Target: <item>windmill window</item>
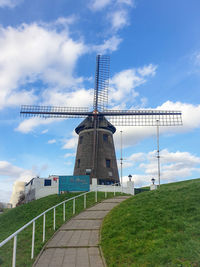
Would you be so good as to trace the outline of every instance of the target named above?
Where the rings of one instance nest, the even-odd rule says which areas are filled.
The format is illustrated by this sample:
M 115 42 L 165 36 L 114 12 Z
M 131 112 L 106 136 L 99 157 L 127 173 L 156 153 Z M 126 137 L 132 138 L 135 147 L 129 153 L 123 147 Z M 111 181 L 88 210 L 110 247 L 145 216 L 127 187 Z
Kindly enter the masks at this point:
M 80 168 L 80 159 L 78 159 L 77 162 L 77 168 Z
M 83 136 L 80 136 L 80 140 L 79 143 L 82 144 L 83 140 Z
M 104 142 L 108 142 L 108 134 L 103 134 L 103 138 Z
M 110 159 L 106 159 L 106 167 L 109 168 L 111 167 L 111 163 Z

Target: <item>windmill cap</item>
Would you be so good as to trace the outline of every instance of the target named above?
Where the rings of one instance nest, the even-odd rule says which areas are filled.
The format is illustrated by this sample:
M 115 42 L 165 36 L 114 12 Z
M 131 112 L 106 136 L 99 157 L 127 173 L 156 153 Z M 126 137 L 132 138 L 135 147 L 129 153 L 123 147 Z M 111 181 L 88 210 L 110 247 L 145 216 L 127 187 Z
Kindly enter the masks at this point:
M 90 129 L 94 128 L 94 117 L 92 116 L 88 116 L 85 120 L 80 123 L 75 129 L 75 131 L 78 135 L 81 131 Z M 116 132 L 116 128 L 103 116 L 99 116 L 99 123 L 98 128 L 105 129 L 110 131 L 114 134 Z

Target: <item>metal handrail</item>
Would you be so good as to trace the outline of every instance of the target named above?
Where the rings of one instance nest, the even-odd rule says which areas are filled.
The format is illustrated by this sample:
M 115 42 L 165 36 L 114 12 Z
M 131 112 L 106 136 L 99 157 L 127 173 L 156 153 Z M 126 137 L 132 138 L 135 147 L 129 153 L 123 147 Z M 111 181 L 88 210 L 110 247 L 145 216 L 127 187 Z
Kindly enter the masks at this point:
M 14 233 L 0 243 L 0 247 L 1 247 L 10 240 L 16 235 L 19 233 L 35 221 L 43 215 L 50 211 L 51 210 L 57 207 L 58 206 L 62 205 L 62 204 L 79 197 L 83 195 L 87 194 L 91 192 L 92 192 L 94 191 L 91 191 L 84 193 L 80 195 L 76 196 L 61 202 L 50 208 L 45 211 L 39 215 L 34 218 L 22 227 L 19 229 Z
M 63 221 L 67 220 L 66 219 L 65 214 L 65 203 L 70 201 L 73 200 L 73 209 L 72 211 L 74 215 L 76 210 L 76 205 L 75 201 L 77 197 L 78 198 L 82 196 L 84 196 L 84 200 L 83 201 L 84 205 L 84 209 L 86 208 L 87 204 L 86 195 L 92 192 L 95 192 L 95 202 L 97 202 L 98 194 L 98 184 L 97 187 L 93 190 L 89 191 L 63 201 L 46 210 L 34 218 L 15 232 L 8 237 L 0 243 L 0 248 L 13 238 L 14 239 L 13 244 L 13 252 L 12 263 L 12 267 L 16 267 L 16 257 L 17 241 L 17 237 L 20 232 L 21 232 L 30 225 L 33 224 L 32 235 L 32 240 L 31 255 L 31 259 L 35 258 L 34 257 L 35 236 L 35 223 L 37 219 L 43 216 L 43 233 L 42 238 L 43 244 L 45 241 L 46 213 L 52 210 L 53 210 L 53 229 L 55 232 L 56 224 L 56 215 L 55 211 L 56 207 L 57 207 L 63 204 Z M 114 197 L 116 192 L 115 187 L 117 183 L 113 184 L 114 188 Z M 107 198 L 107 191 L 105 191 L 105 198 Z
M 0 243 L 0 248 L 13 238 L 14 238 L 13 248 L 13 252 L 12 267 L 15 267 L 16 265 L 16 257 L 17 239 L 17 235 L 26 228 L 30 225 L 33 224 L 32 239 L 31 258 L 32 260 L 34 257 L 34 253 L 35 233 L 35 221 L 42 216 L 44 216 L 43 219 L 43 243 L 45 240 L 45 229 L 46 217 L 46 213 L 50 211 L 50 210 L 54 210 L 53 223 L 53 228 L 55 231 L 55 208 L 63 204 L 63 221 L 65 221 L 65 203 L 70 201 L 73 200 L 73 214 L 75 214 L 75 199 L 80 197 L 83 196 L 84 196 L 84 208 L 86 208 L 86 195 L 92 192 L 95 192 L 95 202 L 97 202 L 97 190 L 98 189 L 83 193 L 77 196 L 70 198 L 59 203 L 48 209 L 39 215 L 34 218 L 11 235 Z

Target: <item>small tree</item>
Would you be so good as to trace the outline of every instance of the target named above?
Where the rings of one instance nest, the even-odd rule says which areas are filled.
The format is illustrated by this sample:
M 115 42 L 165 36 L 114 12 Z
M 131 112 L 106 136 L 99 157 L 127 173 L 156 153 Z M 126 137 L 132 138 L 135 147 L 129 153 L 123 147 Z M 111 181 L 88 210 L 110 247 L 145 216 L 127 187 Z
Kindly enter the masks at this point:
M 0 202 L 0 212 L 3 212 L 4 206 L 2 202 Z
M 15 205 L 17 206 L 21 205 L 25 203 L 25 195 L 24 191 L 20 191 L 19 200 L 18 198 L 18 203 Z

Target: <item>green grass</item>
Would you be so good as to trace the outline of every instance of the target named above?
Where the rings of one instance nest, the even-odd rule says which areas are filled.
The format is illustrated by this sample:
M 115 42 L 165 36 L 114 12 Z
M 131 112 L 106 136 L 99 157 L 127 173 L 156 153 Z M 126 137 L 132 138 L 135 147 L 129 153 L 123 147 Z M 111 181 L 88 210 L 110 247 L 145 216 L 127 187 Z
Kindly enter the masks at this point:
M 43 212 L 47 209 L 66 199 L 68 199 L 81 193 L 67 193 L 69 194 L 55 195 L 51 195 L 47 197 L 42 198 L 6 211 L 2 214 L 0 214 L 0 242 L 5 239 L 35 217 Z M 39 253 L 44 245 L 42 241 L 43 229 L 43 219 L 41 216 L 36 222 L 35 231 L 36 229 L 35 240 L 35 256 L 33 260 L 31 260 L 31 253 L 32 231 L 32 224 L 28 227 L 19 234 L 17 238 L 17 254 L 16 267 L 28 267 L 32 265 L 36 257 Z M 0 248 L 0 267 L 8 267 L 12 266 L 12 259 L 13 239 L 7 243 L 7 244 Z M 54 232 L 53 227 L 53 211 L 51 211 L 46 214 L 46 241 L 50 239 Z M 63 223 L 63 205 L 56 208 L 56 231 Z M 76 214 L 80 213 L 84 208 L 83 196 L 76 199 Z M 69 220 L 73 216 L 72 211 L 72 201 L 66 202 L 66 220 Z M 87 208 L 95 204 L 95 197 L 94 193 L 88 193 L 87 196 Z M 98 192 L 98 202 L 104 199 L 104 192 Z M 113 193 L 108 193 L 107 198 L 113 197 Z
M 193 266 L 200 266 L 200 179 L 196 179 L 182 182 L 163 185 L 159 190 L 140 193 L 133 197 L 125 201 L 111 211 L 105 218 L 103 223 L 101 244 L 108 267 L 117 267 L 150 266 L 154 267 Z

